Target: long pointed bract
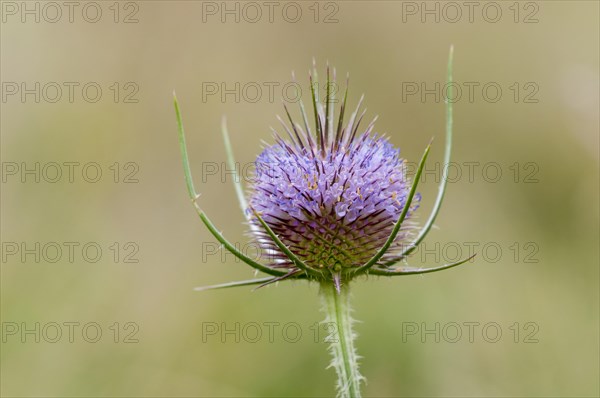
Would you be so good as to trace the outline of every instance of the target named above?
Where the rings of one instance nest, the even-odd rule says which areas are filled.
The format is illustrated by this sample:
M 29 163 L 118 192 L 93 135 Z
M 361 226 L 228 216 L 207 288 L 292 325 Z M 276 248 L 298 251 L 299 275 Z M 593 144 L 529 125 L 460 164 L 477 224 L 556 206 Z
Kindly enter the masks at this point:
M 192 290 L 201 291 L 221 289 L 233 287 L 248 286 L 266 283 L 267 282 L 273 281 L 277 279 L 277 277 L 264 277 L 266 278 L 255 279 L 240 281 L 229 282 L 220 284 L 205 286 L 197 287 Z
M 185 176 L 186 184 L 187 189 L 190 197 L 194 200 L 199 196 L 197 195 L 194 187 L 190 169 L 189 161 L 187 153 L 187 148 L 182 118 L 175 93 L 173 92 L 174 103 L 176 115 L 178 126 L 179 138 L 180 150 L 182 155 L 182 159 Z
M 427 221 L 419 233 L 416 239 L 403 251 L 398 259 L 385 265 L 390 266 L 401 260 L 413 252 L 428 234 L 440 210 L 444 196 L 448 180 L 447 175 L 442 175 L 442 180 L 438 189 L 438 194 L 431 213 Z M 453 61 L 453 46 L 451 46 L 449 56 L 447 74 L 448 87 L 446 105 L 446 129 L 444 161 L 446 171 L 450 161 L 451 155 L 453 128 L 453 106 L 451 101 L 454 90 L 452 85 L 453 81 L 452 73 Z
M 369 274 L 375 275 L 386 276 L 407 275 L 422 274 L 435 272 L 455 267 L 465 263 L 469 261 L 477 255 L 475 254 L 467 258 L 453 263 L 445 264 L 441 266 L 434 267 L 428 268 L 409 268 L 397 270 L 393 270 L 373 268 L 368 271 Z
M 225 117 L 223 117 L 222 122 L 222 130 L 223 138 L 227 156 L 228 167 L 234 171 L 233 177 L 234 181 L 234 186 L 240 207 L 246 218 L 246 210 L 248 207 L 243 191 L 243 187 L 241 181 L 240 176 L 237 172 L 235 160 L 230 140 Z
M 182 119 L 176 96 L 174 95 L 174 104 L 177 118 L 179 139 L 185 177 L 189 195 L 194 207 L 200 218 L 211 234 L 235 256 L 249 265 L 258 270 L 274 276 L 280 276 L 285 275 L 285 272 L 274 269 L 258 263 L 239 251 L 228 241 L 224 237 L 217 229 L 205 213 L 198 205 L 197 200 L 199 196 L 196 192 L 193 183 L 189 162 Z

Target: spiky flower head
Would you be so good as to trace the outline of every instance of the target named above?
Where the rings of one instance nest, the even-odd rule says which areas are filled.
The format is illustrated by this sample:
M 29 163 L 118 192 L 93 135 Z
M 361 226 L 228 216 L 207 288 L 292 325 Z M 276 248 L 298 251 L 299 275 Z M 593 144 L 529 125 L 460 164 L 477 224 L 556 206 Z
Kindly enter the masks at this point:
M 420 200 L 416 189 L 430 149 L 428 144 L 419 163 L 413 181 L 408 176 L 399 152 L 385 137 L 373 132 L 375 119 L 364 130 L 360 127 L 365 111 L 360 112 L 362 96 L 348 122 L 344 123 L 348 91 L 347 87 L 339 109 L 339 116 L 334 116 L 335 69 L 331 80 L 328 66 L 325 101 L 320 100 L 315 70 L 310 76 L 314 128 L 309 127 L 309 120 L 303 102 L 299 101 L 303 125 L 294 122 L 288 109 L 284 103 L 289 125 L 279 118 L 288 137 L 286 141 L 274 130 L 276 143 L 267 146 L 257 159 L 255 179 L 250 187 L 249 204 L 238 178 L 234 179 L 237 197 L 251 227 L 251 234 L 268 255 L 269 262 L 265 264 L 247 256 L 226 239 L 200 207 L 192 179 L 179 106 L 175 100 L 181 150 L 188 193 L 201 220 L 216 239 L 231 253 L 258 271 L 266 273 L 269 277 L 203 287 L 198 290 L 251 285 L 262 286 L 285 279 L 315 280 L 326 284 L 332 281 L 339 294 L 343 283 L 360 274 L 391 276 L 428 273 L 451 268 L 471 260 L 474 256 L 456 262 L 435 267 L 417 268 L 395 265 L 407 258 L 427 236 L 441 207 L 447 180 L 443 178 L 431 213 L 414 238 L 409 240 L 414 214 Z M 452 135 L 452 102 L 446 102 L 446 140 L 444 163 L 450 163 Z M 230 168 L 235 169 L 235 162 L 224 118 L 223 135 Z M 452 92 L 452 49 L 448 65 L 448 86 Z
M 289 139 L 285 140 L 274 130 L 275 144 L 265 148 L 256 161 L 256 174 L 251 187 L 250 204 L 252 231 L 261 246 L 269 254 L 270 266 L 300 271 L 297 266 L 278 246 L 256 215 L 257 213 L 289 250 L 308 267 L 326 277 L 349 275 L 369 261 L 387 241 L 406 206 L 405 220 L 410 219 L 419 202 L 419 194 L 409 201 L 411 186 L 400 151 L 391 144 L 387 138 L 374 132 L 374 119 L 366 128 L 360 129 L 364 113 L 357 117 L 363 98 L 345 125 L 343 120 L 346 104 L 347 90 L 339 109 L 339 116 L 335 117 L 335 101 L 328 87 L 335 87 L 335 71 L 331 81 L 328 67 L 327 74 L 327 93 L 324 103 L 319 100 L 311 74 L 311 84 L 316 121 L 314 131 L 305 123 L 304 128 L 293 121 L 286 107 L 286 112 L 289 118 L 289 126 L 280 119 Z M 377 264 L 381 265 L 396 258 L 405 245 L 410 223 L 405 223 Z

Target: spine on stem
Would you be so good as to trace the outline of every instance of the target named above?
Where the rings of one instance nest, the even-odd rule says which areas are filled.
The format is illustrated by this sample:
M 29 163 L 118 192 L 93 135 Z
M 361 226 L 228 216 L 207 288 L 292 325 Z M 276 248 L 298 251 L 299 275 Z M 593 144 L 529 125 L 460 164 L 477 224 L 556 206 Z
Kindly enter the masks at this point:
M 347 284 L 342 285 L 339 293 L 332 282 L 322 282 L 320 292 L 323 303 L 323 310 L 326 315 L 325 323 L 335 325 L 334 333 L 329 334 L 326 341 L 329 343 L 329 349 L 332 356 L 332 361 L 330 367 L 334 367 L 338 376 L 337 391 L 337 396 L 341 398 L 356 398 L 361 396 L 360 391 L 360 384 L 364 379 L 360 374 L 358 368 L 358 361 L 359 357 L 356 353 L 354 342 L 356 335 L 353 331 L 352 326 L 353 322 L 349 300 L 349 289 Z

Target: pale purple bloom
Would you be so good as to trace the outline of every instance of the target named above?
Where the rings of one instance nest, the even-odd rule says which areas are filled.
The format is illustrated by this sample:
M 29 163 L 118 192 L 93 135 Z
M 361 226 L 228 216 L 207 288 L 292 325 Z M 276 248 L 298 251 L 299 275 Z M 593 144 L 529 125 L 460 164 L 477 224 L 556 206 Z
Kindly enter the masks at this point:
M 430 149 L 430 144 L 424 152 L 413 180 L 407 176 L 407 169 L 399 151 L 383 136 L 374 132 L 374 120 L 363 129 L 360 125 L 366 111 L 360 113 L 362 96 L 348 121 L 344 123 L 348 91 L 347 87 L 335 117 L 336 102 L 331 87 L 335 87 L 335 69 L 332 81 L 327 67 L 326 95 L 324 101 L 319 100 L 318 85 L 310 74 L 314 128 L 309 127 L 309 118 L 302 102 L 300 106 L 302 126 L 294 121 L 288 108 L 284 105 L 288 122 L 279 119 L 288 138 L 284 139 L 274 129 L 275 143 L 266 147 L 256 160 L 255 177 L 249 187 L 249 198 L 244 197 L 240 183 L 236 183 L 236 194 L 250 224 L 250 234 L 267 256 L 258 261 L 237 250 L 218 230 L 197 204 L 198 195 L 193 186 L 179 109 L 176 105 L 188 192 L 202 221 L 213 235 L 225 248 L 247 264 L 270 277 L 206 287 L 215 288 L 258 284 L 262 286 L 285 279 L 304 279 L 333 283 L 340 293 L 342 284 L 361 274 L 389 276 L 429 273 L 457 266 L 474 257 L 429 269 L 399 265 L 415 250 L 431 229 L 444 196 L 446 178 L 441 184 L 431 213 L 421 229 L 412 237 L 414 214 L 421 200 L 416 188 Z M 452 133 L 452 106 L 447 103 L 445 163 L 449 163 Z M 223 132 L 231 168 L 234 162 L 225 122 Z
M 287 247 L 311 268 L 339 271 L 344 268 L 359 267 L 369 260 L 387 240 L 405 205 L 411 186 L 399 151 L 385 138 L 372 132 L 372 124 L 365 132 L 355 135 L 348 134 L 351 126 L 343 127 L 338 137 L 324 142 L 323 149 L 297 127 L 298 137 L 293 141 L 286 142 L 277 135 L 275 144 L 264 149 L 256 161 L 256 175 L 251 188 L 250 206 L 261 215 L 264 220 Z M 273 254 L 273 267 L 293 267 L 293 263 L 276 245 L 255 217 L 251 221 L 254 225 L 254 234 L 263 248 Z M 393 247 L 380 261 L 390 260 L 399 250 L 392 250 L 405 242 L 406 232 L 397 235 Z M 407 218 L 411 216 L 420 199 L 417 195 L 413 200 Z

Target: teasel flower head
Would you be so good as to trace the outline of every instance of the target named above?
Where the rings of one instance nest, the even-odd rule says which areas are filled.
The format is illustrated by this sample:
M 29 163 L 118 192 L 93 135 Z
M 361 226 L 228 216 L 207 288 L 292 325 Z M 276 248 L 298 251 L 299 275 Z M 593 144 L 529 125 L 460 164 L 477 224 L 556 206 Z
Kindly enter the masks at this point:
M 315 127 L 311 129 L 308 124 L 303 127 L 292 119 L 284 104 L 289 123 L 279 118 L 288 139 L 273 129 L 275 143 L 265 148 L 255 161 L 256 171 L 250 187 L 249 212 L 253 236 L 268 255 L 269 266 L 298 274 L 304 271 L 274 242 L 263 221 L 279 239 L 309 270 L 307 274 L 318 278 L 349 279 L 384 246 L 405 208 L 404 223 L 389 247 L 375 265 L 381 265 L 396 258 L 408 243 L 409 221 L 418 206 L 419 195 L 411 195 L 411 183 L 399 151 L 385 137 L 374 132 L 375 119 L 365 128 L 360 127 L 365 111 L 359 115 L 362 97 L 348 122 L 344 123 L 348 86 L 337 116 L 334 111 L 335 99 L 332 94 L 333 90 L 328 90 L 324 103 L 319 101 L 317 94 L 313 89 L 313 107 L 316 119 Z M 328 67 L 326 88 L 337 87 L 334 70 L 332 80 Z M 311 87 L 315 87 L 314 72 L 310 75 Z
M 362 274 L 389 276 L 427 273 L 453 267 L 469 261 L 472 257 L 453 263 L 435 267 L 417 268 L 395 265 L 405 261 L 427 235 L 439 211 L 446 187 L 446 178 L 442 179 L 432 212 L 419 230 L 413 220 L 421 198 L 416 190 L 432 142 L 427 146 L 417 168 L 414 178 L 410 179 L 399 150 L 384 136 L 374 131 L 376 117 L 365 127 L 361 127 L 366 111 L 361 109 L 364 95 L 347 120 L 348 78 L 344 95 L 340 102 L 335 99 L 336 72 L 327 66 L 325 98 L 320 98 L 316 71 L 313 60 L 313 70 L 309 74 L 313 123 L 309 123 L 309 116 L 303 102 L 299 101 L 301 122 L 294 121 L 288 106 L 283 104 L 287 121 L 278 117 L 285 135 L 272 128 L 274 143 L 266 146 L 255 162 L 255 172 L 246 197 L 239 178 L 233 179 L 239 202 L 249 224 L 252 237 L 264 251 L 265 262 L 258 262 L 238 250 L 221 234 L 198 204 L 189 166 L 181 116 L 175 99 L 180 136 L 180 142 L 188 191 L 200 218 L 219 242 L 237 257 L 270 277 L 199 288 L 205 289 L 257 284 L 261 286 L 286 279 L 299 279 L 332 282 L 339 292 L 343 284 Z M 446 116 L 446 144 L 444 162 L 449 163 L 452 135 L 452 104 L 448 102 Z M 223 118 L 222 130 L 230 168 L 236 169 L 226 124 Z M 449 66 L 448 83 L 452 79 Z

